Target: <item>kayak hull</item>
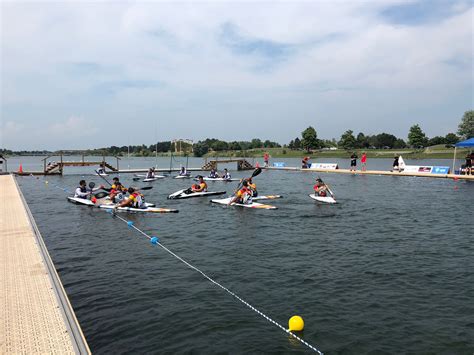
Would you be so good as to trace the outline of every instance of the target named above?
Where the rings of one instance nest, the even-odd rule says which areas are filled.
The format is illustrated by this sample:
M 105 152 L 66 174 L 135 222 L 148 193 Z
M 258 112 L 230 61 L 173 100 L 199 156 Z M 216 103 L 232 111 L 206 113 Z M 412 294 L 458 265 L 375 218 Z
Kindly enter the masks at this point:
M 237 179 L 233 178 L 229 179 L 217 178 L 203 177 L 203 180 L 206 181 L 212 181 L 225 182 L 240 181 L 240 179 Z M 199 179 L 194 179 L 197 180 Z
M 271 210 L 277 209 L 277 207 L 270 205 L 263 204 L 255 202 L 251 202 L 253 203 L 247 204 L 232 203 L 231 206 L 235 206 L 247 208 L 260 209 L 273 209 Z M 220 199 L 214 199 L 210 201 L 213 203 L 223 205 L 228 205 L 232 198 L 231 196 L 230 198 Z
M 275 199 L 282 198 L 282 196 L 280 195 L 263 195 L 261 196 L 253 197 L 252 200 L 255 201 L 264 200 Z
M 318 196 L 314 194 L 310 194 L 309 197 L 319 202 L 324 203 L 331 204 L 335 204 L 336 202 L 336 201 L 333 197 L 329 196 L 324 196 L 326 197 L 320 196 Z
M 198 192 L 186 193 L 184 192 L 188 190 L 180 190 L 168 196 L 168 199 L 183 199 L 197 197 L 202 197 L 211 196 L 222 195 L 226 193 L 226 191 L 208 192 Z
M 175 176 L 174 179 L 189 179 L 192 177 L 189 175 L 177 175 L 179 176 Z
M 138 212 L 159 213 L 178 213 L 179 211 L 175 209 L 159 208 L 153 207 L 155 204 L 145 203 L 145 208 L 120 207 L 116 209 L 117 211 L 132 212 Z M 67 197 L 68 201 L 73 203 L 78 204 L 84 205 L 92 207 L 97 207 L 103 209 L 112 209 L 115 205 L 112 203 L 107 203 L 96 205 L 92 201 L 84 199 L 72 197 Z

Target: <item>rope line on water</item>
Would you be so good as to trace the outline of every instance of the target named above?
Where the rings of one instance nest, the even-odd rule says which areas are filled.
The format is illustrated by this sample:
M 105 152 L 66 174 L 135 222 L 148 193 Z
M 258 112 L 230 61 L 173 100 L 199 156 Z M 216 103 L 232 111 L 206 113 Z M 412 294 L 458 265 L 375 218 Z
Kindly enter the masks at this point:
M 276 326 L 289 335 L 312 350 L 320 355 L 324 354 L 314 346 L 310 344 L 262 312 L 243 299 L 234 292 L 213 279 L 202 271 L 185 260 L 162 244 L 157 237 L 149 235 L 134 225 L 134 223 L 123 218 L 115 214 L 113 210 L 109 210 L 108 213 L 126 223 L 130 229 L 131 227 L 151 241 L 152 245 L 157 245 L 171 255 L 185 264 L 185 265 L 199 273 L 206 279 L 226 292 L 236 299 L 271 323 Z M 61 187 L 57 185 L 52 185 L 66 193 L 71 193 L 71 191 L 66 188 Z
M 132 222 L 125 219 L 117 215 L 112 211 L 108 211 L 114 216 L 127 224 L 129 228 L 132 228 L 150 240 L 153 245 L 157 245 L 170 254 L 182 262 L 190 268 L 201 274 L 205 278 L 212 283 L 222 289 L 242 303 L 265 319 L 279 328 L 318 354 L 322 355 L 323 353 L 314 346 L 310 344 L 265 314 L 259 310 L 243 299 L 235 293 L 227 288 L 216 281 L 199 269 L 191 264 L 175 253 L 160 243 L 159 239 L 157 237 L 151 236 L 146 233 L 135 226 Z

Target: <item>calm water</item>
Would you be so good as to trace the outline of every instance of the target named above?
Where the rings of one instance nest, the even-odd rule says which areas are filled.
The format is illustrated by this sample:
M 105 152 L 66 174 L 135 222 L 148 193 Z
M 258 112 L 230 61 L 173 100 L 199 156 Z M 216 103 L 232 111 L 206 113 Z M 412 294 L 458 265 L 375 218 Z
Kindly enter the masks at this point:
M 205 199 L 166 201 L 167 194 L 190 185 L 189 181 L 166 179 L 156 182 L 147 194 L 147 201 L 181 210 L 179 214 L 159 215 L 123 215 L 148 233 L 158 235 L 163 244 L 285 326 L 290 316 L 299 313 L 305 320 L 304 339 L 328 354 L 395 353 L 472 354 L 474 350 L 474 249 L 472 227 L 474 183 L 437 179 L 320 174 L 334 191 L 339 203 L 335 205 L 318 205 L 308 197 L 316 174 L 308 173 L 269 171 L 255 178 L 261 194 L 284 194 L 284 199 L 269 202 L 279 207 L 275 212 L 213 206 Z M 52 186 L 57 185 L 73 188 L 90 168 L 71 168 L 64 177 L 48 177 L 49 183 L 29 177 L 18 177 L 19 182 L 67 291 L 92 351 L 99 354 L 120 353 L 302 353 L 308 349 L 290 340 L 284 333 L 159 248 L 153 248 L 145 238 L 105 212 L 67 203 L 65 193 Z M 391 166 L 391 160 L 370 160 L 369 169 L 386 169 Z M 144 167 L 154 164 L 154 159 L 136 159 L 120 164 Z M 236 184 L 210 183 L 210 190 L 225 188 L 229 193 Z M 37 164 L 38 158 L 22 158 L 23 167 Z M 416 163 L 450 165 L 450 160 L 436 162 L 422 161 Z M 122 175 L 122 181 L 131 185 L 131 175 Z M 201 160 L 190 160 L 190 166 L 201 166 Z M 169 166 L 169 159 L 159 159 L 159 165 Z M 100 183 L 100 178 L 86 175 L 86 179 Z M 287 160 L 288 165 L 298 165 L 298 160 Z M 250 173 L 233 173 L 239 177 Z

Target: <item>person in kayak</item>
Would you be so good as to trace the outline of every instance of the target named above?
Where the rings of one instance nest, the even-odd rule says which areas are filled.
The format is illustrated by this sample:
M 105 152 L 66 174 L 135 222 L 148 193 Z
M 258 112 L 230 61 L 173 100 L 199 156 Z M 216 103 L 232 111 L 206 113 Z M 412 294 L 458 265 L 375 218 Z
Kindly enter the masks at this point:
M 207 185 L 202 176 L 200 174 L 198 177 L 198 184 L 193 184 L 191 188 L 191 191 L 194 192 L 206 192 L 207 190 Z
M 252 182 L 252 178 L 251 177 L 247 179 L 248 187 L 251 192 L 251 197 L 257 197 L 258 195 L 256 184 Z
M 226 169 L 225 167 L 222 177 L 223 179 L 230 180 L 231 178 L 230 172 L 229 174 L 227 167 Z
M 252 195 L 252 191 L 249 189 L 247 180 L 243 180 L 242 185 L 242 187 L 238 190 L 233 198 L 229 201 L 228 205 L 231 205 L 232 203 L 245 204 L 249 204 L 253 201 L 251 199 Z
M 127 193 L 127 188 L 122 185 L 118 177 L 114 177 L 113 182 L 109 195 L 110 200 L 115 203 L 120 202 L 124 199 L 124 194 Z
M 188 176 L 188 173 L 185 167 L 183 166 L 182 166 L 180 171 L 178 175 L 181 176 Z
M 327 195 L 328 189 L 325 183 L 319 178 L 317 178 L 316 181 L 316 183 L 313 188 L 315 192 L 316 195 L 322 197 L 326 197 Z
M 218 175 L 216 170 L 215 169 L 211 169 L 209 176 L 209 178 L 219 178 L 219 175 Z
M 101 185 L 98 187 L 92 188 L 88 188 L 85 180 L 80 180 L 79 185 L 80 186 L 76 188 L 74 197 L 77 198 L 87 199 L 92 193 L 104 187 L 105 186 Z
M 123 207 L 143 208 L 144 206 L 144 202 L 143 195 L 137 190 L 132 187 L 128 188 L 129 197 L 124 200 L 118 203 L 114 208 Z
M 153 168 L 149 168 L 146 176 L 147 179 L 154 178 L 155 178 L 155 168 L 151 167 Z

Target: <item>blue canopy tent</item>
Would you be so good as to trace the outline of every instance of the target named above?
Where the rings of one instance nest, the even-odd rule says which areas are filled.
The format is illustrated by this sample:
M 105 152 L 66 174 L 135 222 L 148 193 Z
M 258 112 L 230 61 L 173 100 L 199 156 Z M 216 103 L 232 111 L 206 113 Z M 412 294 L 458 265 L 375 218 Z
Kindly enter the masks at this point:
M 461 142 L 456 143 L 455 146 L 453 161 L 453 172 L 451 173 L 455 173 L 455 167 L 456 151 L 457 147 L 466 147 L 473 148 L 474 146 L 474 137 Z

